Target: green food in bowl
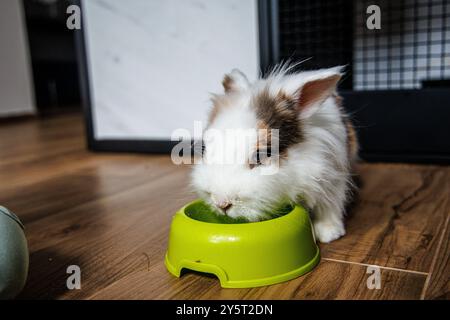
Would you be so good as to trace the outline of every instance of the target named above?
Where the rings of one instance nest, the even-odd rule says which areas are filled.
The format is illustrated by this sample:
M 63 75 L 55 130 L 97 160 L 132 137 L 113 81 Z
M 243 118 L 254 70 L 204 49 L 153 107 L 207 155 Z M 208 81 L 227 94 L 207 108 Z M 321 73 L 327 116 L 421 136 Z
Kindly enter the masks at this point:
M 250 223 L 245 217 L 239 217 L 233 218 L 224 214 L 217 213 L 213 208 L 206 203 L 202 201 L 196 201 L 186 207 L 185 212 L 186 215 L 191 218 L 199 221 L 211 223 L 228 224 L 233 224 Z M 265 220 L 276 218 L 284 215 L 292 211 L 293 206 L 288 204 L 278 206 L 278 208 L 269 213 L 265 211 L 264 215 L 266 218 Z

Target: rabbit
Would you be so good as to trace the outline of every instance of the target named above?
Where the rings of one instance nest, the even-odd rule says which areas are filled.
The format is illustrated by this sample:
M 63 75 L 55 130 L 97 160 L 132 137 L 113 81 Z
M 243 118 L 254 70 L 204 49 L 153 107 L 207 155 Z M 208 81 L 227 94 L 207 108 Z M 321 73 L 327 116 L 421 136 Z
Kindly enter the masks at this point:
M 345 235 L 344 218 L 345 205 L 354 190 L 351 180 L 352 165 L 357 158 L 358 144 L 354 128 L 341 106 L 341 99 L 336 92 L 337 85 L 343 74 L 343 67 L 336 67 L 311 71 L 293 72 L 291 66 L 282 65 L 274 68 L 267 77 L 259 79 L 251 83 L 241 71 L 234 69 L 223 77 L 224 93 L 212 95 L 212 106 L 205 134 L 212 129 L 218 132 L 246 129 L 255 132 L 259 129 L 278 129 L 278 149 L 276 154 L 278 161 L 268 162 L 270 153 L 267 149 L 267 140 L 260 147 L 259 134 L 255 134 L 250 142 L 250 148 L 244 147 L 245 143 L 230 144 L 218 139 L 203 139 L 203 161 L 194 166 L 191 175 L 191 184 L 200 197 L 218 212 L 234 218 L 243 217 L 250 221 L 259 221 L 269 218 L 265 213 L 275 209 L 278 204 L 283 202 L 300 203 L 310 209 L 316 239 L 326 244 Z M 222 163 L 216 155 L 222 151 L 226 154 L 237 155 L 247 161 L 236 163 Z M 272 174 L 263 174 L 263 170 L 276 163 L 278 169 Z

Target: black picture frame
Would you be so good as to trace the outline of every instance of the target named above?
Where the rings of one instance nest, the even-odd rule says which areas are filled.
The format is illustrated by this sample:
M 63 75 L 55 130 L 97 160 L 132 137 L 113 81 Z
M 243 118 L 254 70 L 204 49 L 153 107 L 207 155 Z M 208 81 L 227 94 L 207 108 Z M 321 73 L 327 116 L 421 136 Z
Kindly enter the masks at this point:
M 360 157 L 365 160 L 372 161 L 427 163 L 439 163 L 446 164 L 450 163 L 450 88 L 426 88 L 417 90 L 354 91 L 350 90 L 344 90 L 340 92 L 344 99 L 344 106 L 350 115 L 356 127 L 361 148 Z M 85 42 L 84 25 L 82 20 L 82 29 L 76 31 L 75 37 L 79 67 L 80 84 L 86 129 L 87 144 L 88 150 L 108 152 L 157 153 L 169 153 L 177 142 L 168 140 L 121 140 L 95 139 L 92 105 L 89 82 L 89 74 Z M 261 71 L 266 71 L 279 61 L 277 19 L 277 0 L 258 0 L 258 10 L 260 61 Z M 74 4 L 81 6 L 81 0 L 73 0 Z

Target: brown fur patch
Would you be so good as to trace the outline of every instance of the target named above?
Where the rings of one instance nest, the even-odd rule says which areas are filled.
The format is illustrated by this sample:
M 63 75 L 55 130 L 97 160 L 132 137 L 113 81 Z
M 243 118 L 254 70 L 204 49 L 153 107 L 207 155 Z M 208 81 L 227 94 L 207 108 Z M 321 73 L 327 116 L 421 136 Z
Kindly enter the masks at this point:
M 300 142 L 302 139 L 301 125 L 298 119 L 298 112 L 296 108 L 296 102 L 294 98 L 287 95 L 283 92 L 279 92 L 276 97 L 271 96 L 269 91 L 266 89 L 257 94 L 253 99 L 253 105 L 256 110 L 256 115 L 259 122 L 258 129 L 269 129 L 279 129 L 279 151 L 281 156 L 286 153 L 287 149 L 291 146 Z M 265 143 L 270 144 L 270 136 L 268 136 L 268 141 L 264 141 Z
M 225 92 L 228 92 L 232 90 L 233 84 L 233 80 L 229 75 L 225 75 L 222 81 L 222 84 L 225 90 Z

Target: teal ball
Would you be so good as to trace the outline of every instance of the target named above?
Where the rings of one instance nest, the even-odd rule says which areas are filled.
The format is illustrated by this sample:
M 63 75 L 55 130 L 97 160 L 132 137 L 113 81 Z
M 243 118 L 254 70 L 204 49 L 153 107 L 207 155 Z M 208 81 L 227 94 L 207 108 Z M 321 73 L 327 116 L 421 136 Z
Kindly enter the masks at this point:
M 11 299 L 18 295 L 23 288 L 27 278 L 29 262 L 29 256 L 27 242 L 24 232 L 24 228 L 18 217 L 4 207 L 0 206 L 0 299 Z

